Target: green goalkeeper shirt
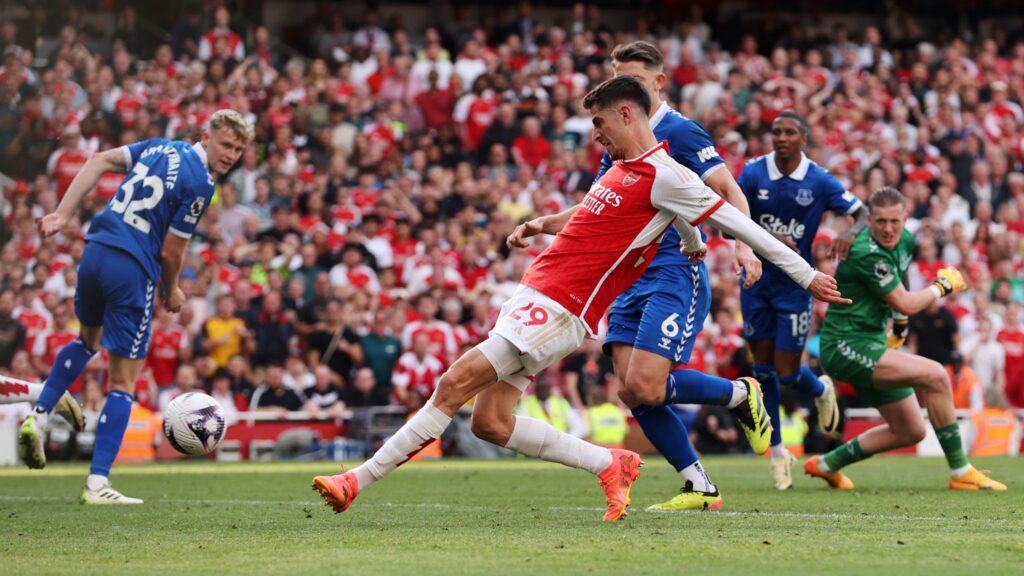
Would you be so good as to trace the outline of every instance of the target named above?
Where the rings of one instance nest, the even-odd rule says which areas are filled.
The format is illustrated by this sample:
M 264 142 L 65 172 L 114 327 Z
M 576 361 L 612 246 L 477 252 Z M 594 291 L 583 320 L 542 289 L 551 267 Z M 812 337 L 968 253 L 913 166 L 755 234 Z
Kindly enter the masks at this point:
M 904 229 L 896 246 L 891 250 L 886 249 L 872 239 L 869 228 L 865 228 L 858 235 L 852 245 L 847 259 L 839 264 L 835 274 L 839 289 L 843 296 L 854 301 L 851 305 L 830 304 L 822 328 L 822 337 L 858 335 L 876 336 L 885 334 L 890 313 L 890 307 L 882 298 L 899 285 L 911 262 L 914 246 L 913 236 Z

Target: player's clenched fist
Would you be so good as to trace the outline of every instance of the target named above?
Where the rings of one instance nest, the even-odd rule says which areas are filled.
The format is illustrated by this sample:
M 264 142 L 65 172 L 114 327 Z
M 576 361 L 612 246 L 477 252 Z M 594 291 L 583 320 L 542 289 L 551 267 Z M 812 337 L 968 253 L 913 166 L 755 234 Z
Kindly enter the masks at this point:
M 938 288 L 941 296 L 944 297 L 952 293 L 961 292 L 967 289 L 966 283 L 961 273 L 958 269 L 951 267 L 947 267 L 938 271 L 938 277 L 934 280 L 933 285 Z
M 824 302 L 843 304 L 852 304 L 852 300 L 843 297 L 839 291 L 836 280 L 831 276 L 817 271 L 811 283 L 807 288 L 808 292 L 817 299 Z
M 179 312 L 186 299 L 184 292 L 180 287 L 175 287 L 164 300 L 164 306 L 167 311 L 173 313 Z

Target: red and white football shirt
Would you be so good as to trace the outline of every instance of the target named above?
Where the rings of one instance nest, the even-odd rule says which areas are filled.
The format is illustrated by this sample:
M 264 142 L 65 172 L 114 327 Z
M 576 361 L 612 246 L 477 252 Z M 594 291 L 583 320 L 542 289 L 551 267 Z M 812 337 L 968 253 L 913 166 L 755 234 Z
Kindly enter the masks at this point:
M 164 328 L 153 328 L 146 365 L 151 371 L 153 379 L 158 386 L 165 386 L 174 382 L 178 366 L 184 352 L 189 345 L 189 336 L 183 327 L 173 324 Z
M 405 326 L 401 338 L 403 349 L 410 350 L 414 339 L 419 333 L 425 333 L 431 343 L 429 353 L 440 358 L 447 358 L 455 354 L 457 350 L 457 343 L 451 325 L 439 320 L 417 320 L 409 323 Z
M 596 334 L 601 317 L 614 299 L 641 276 L 655 255 L 662 236 L 677 214 L 693 225 L 697 225 L 722 206 L 724 201 L 707 188 L 697 175 L 675 162 L 667 153 L 667 144 L 663 142 L 635 159 L 617 162 L 591 188 L 578 209 L 550 246 L 535 260 L 520 282 L 546 295 L 583 320 L 591 334 Z
M 47 171 L 56 179 L 56 191 L 59 199 L 62 199 L 72 181 L 77 174 L 88 160 L 89 156 L 85 151 L 80 149 L 70 150 L 62 147 L 51 154 L 47 166 Z
M 392 383 L 394 387 L 407 390 L 418 389 L 425 399 L 432 395 L 437 383 L 444 370 L 444 365 L 441 360 L 432 354 L 428 354 L 420 359 L 415 353 L 410 351 L 403 354 L 396 363 L 392 377 Z

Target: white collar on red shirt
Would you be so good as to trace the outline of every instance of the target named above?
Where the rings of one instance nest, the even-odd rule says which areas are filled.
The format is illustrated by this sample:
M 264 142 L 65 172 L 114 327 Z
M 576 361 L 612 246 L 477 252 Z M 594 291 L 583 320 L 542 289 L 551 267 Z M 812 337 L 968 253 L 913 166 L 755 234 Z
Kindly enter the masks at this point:
M 660 141 L 653 147 L 649 149 L 644 152 L 639 156 L 635 158 L 623 160 L 624 163 L 631 163 L 643 160 L 643 159 L 660 150 L 668 151 L 668 146 L 667 141 Z
M 801 160 L 798 166 L 788 177 L 797 181 L 802 181 L 805 177 L 811 164 L 811 160 L 801 151 Z M 770 180 L 775 181 L 780 179 L 784 176 L 779 170 L 775 161 L 775 152 L 773 151 L 767 155 L 766 160 L 768 173 Z

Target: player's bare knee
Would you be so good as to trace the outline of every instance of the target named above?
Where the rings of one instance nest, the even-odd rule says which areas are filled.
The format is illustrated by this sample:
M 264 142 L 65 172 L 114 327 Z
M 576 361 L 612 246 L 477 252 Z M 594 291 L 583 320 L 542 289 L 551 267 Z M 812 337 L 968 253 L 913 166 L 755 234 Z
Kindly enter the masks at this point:
M 927 434 L 925 426 L 922 422 L 918 422 L 907 427 L 903 430 L 901 436 L 905 443 L 905 445 L 915 445 L 924 440 Z
M 623 387 L 619 389 L 618 394 L 621 401 L 628 407 L 631 409 L 643 404 L 633 392 Z
M 447 407 L 456 410 L 469 400 L 471 394 L 469 390 L 471 382 L 471 373 L 456 364 L 449 368 L 439 379 L 437 388 L 433 397 L 433 404 L 443 410 Z
M 951 384 L 946 370 L 937 362 L 931 361 L 928 365 L 927 373 L 923 375 L 923 386 L 929 394 L 943 394 L 947 395 L 951 394 Z
M 486 441 L 503 446 L 507 443 L 512 433 L 514 426 L 514 418 L 503 419 L 490 413 L 483 413 L 474 411 L 471 420 L 471 429 L 475 436 Z
M 654 405 L 659 405 L 663 403 L 665 390 L 664 377 L 660 381 L 656 381 L 652 378 L 636 377 L 627 377 L 625 389 L 631 392 L 637 404 Z

